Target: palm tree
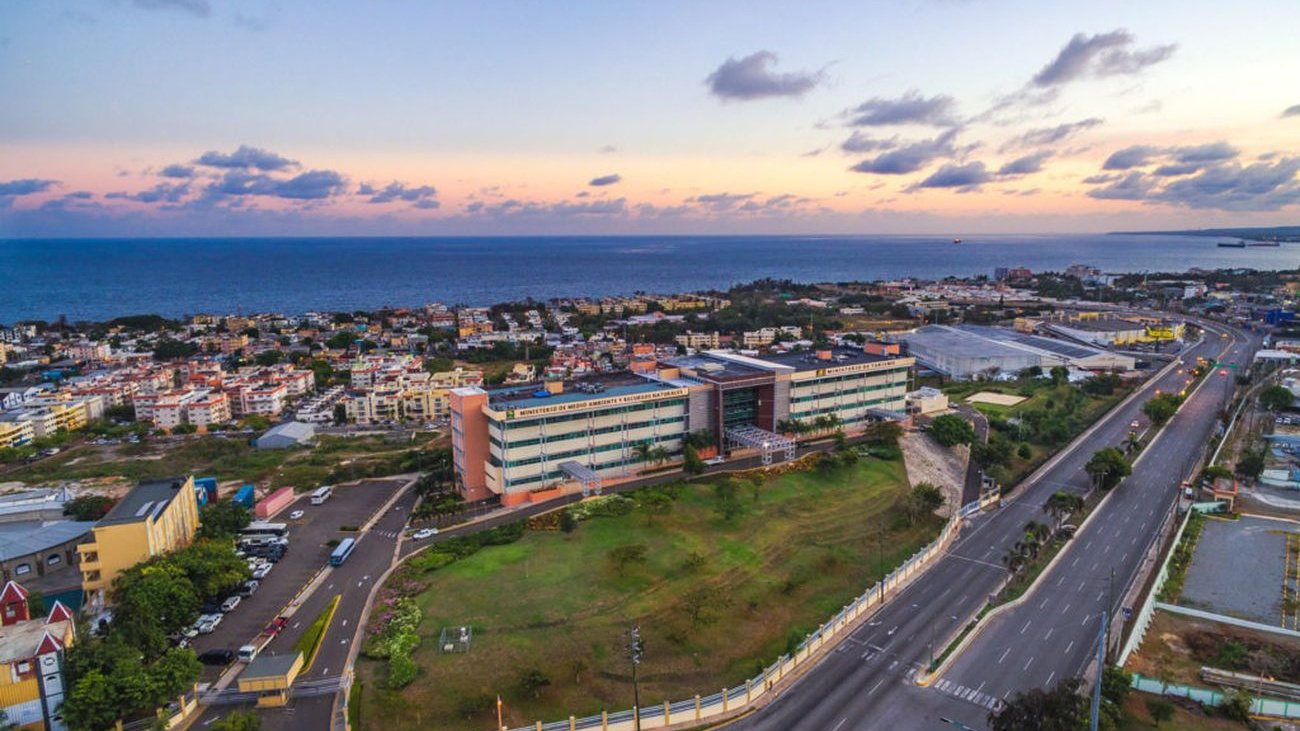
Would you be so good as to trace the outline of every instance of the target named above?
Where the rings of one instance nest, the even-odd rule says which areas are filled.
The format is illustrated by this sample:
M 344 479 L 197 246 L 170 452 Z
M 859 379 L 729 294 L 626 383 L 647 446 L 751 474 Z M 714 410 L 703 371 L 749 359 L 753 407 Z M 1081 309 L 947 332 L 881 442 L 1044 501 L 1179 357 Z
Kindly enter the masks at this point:
M 643 442 L 639 442 L 633 446 L 633 450 L 636 460 L 642 462 L 646 462 L 650 461 L 653 448 L 650 442 L 647 441 Z
M 648 451 L 646 457 L 647 460 L 657 465 L 666 462 L 670 456 L 668 452 L 663 446 L 655 446 Z
M 1044 523 L 1035 520 L 1031 520 L 1026 523 L 1024 527 L 1027 540 L 1037 546 L 1044 542 L 1051 534 L 1051 528 Z

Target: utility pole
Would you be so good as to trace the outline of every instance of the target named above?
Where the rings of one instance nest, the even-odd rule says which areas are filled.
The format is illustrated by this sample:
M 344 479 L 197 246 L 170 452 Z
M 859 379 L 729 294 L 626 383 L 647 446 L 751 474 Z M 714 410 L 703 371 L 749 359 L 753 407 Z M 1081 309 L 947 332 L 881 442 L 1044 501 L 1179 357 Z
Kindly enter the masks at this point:
M 1102 681 L 1105 667 L 1105 660 L 1107 625 L 1108 614 L 1104 610 L 1101 615 L 1101 623 L 1097 661 L 1098 665 L 1098 674 L 1094 686 L 1091 708 L 1090 731 L 1098 731 Z
M 885 592 L 884 583 L 885 583 L 884 564 L 883 552 L 884 534 L 883 518 L 882 521 L 878 526 L 878 570 L 879 602 L 883 604 Z
M 640 702 L 637 669 L 641 661 L 643 649 L 639 625 L 633 625 L 629 631 L 629 643 L 628 648 L 632 669 L 632 679 L 634 690 L 634 701 L 633 718 L 635 731 L 641 731 L 640 718 Z
M 1115 569 L 1112 566 L 1108 582 L 1108 602 L 1104 612 L 1111 613 L 1115 607 L 1114 588 Z M 1107 636 L 1103 632 L 1102 641 L 1103 651 L 1101 656 L 1104 660 L 1106 654 Z

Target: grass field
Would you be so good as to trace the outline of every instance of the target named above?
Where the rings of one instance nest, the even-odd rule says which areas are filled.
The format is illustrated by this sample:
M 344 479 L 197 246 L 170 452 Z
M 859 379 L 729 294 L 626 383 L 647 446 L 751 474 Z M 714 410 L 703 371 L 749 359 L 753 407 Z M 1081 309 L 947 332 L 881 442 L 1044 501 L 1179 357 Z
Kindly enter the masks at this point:
M 1173 718 L 1158 725 L 1151 717 L 1146 706 L 1147 700 L 1157 700 L 1158 696 L 1137 692 L 1133 692 L 1124 707 L 1124 715 L 1117 726 L 1117 731 L 1147 731 L 1156 728 L 1184 731 L 1224 731 L 1239 730 L 1245 728 L 1243 724 L 1220 717 L 1211 716 L 1194 704 L 1174 698 L 1164 698 L 1175 707 Z
M 326 607 L 313 621 L 292 648 L 303 654 L 303 674 L 310 670 L 325 633 L 333 617 L 341 596 L 336 594 Z
M 786 651 L 876 580 L 882 526 L 884 566 L 894 567 L 936 536 L 942 521 L 930 515 L 909 526 L 898 505 L 909 489 L 902 462 L 865 459 L 827 474 L 814 469 L 773 478 L 754 491 L 746 481 L 738 491 L 744 513 L 728 522 L 719 517 L 713 486 L 704 482 L 685 485 L 668 513 L 652 517 L 639 509 L 624 516 L 590 518 L 574 532 L 530 531 L 516 543 L 488 548 L 422 577 L 429 583 L 416 599 L 425 614 L 419 630 L 424 640 L 413 656 L 421 670 L 413 683 L 400 693 L 382 689 L 383 663 L 360 660 L 362 727 L 373 729 L 444 729 L 492 726 L 496 694 L 502 695 L 509 725 L 628 708 L 633 696 L 623 634 L 633 622 L 641 625 L 646 653 L 639 672 L 643 704 L 707 694 L 742 681 Z M 469 654 L 439 654 L 436 639 L 442 627 L 469 624 L 475 630 Z M 609 552 L 628 545 L 645 545 L 645 561 L 618 569 Z M 529 688 L 522 677 L 531 670 L 538 670 L 550 683 Z

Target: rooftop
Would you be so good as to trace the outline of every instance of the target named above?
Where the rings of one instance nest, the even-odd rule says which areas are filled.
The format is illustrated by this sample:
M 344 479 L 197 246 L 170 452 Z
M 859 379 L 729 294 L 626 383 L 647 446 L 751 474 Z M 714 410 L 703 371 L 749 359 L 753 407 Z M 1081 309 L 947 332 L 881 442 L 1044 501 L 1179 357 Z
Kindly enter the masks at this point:
M 772 374 L 772 368 L 763 368 L 761 363 L 748 364 L 749 359 L 728 354 L 724 357 L 708 352 L 698 354 L 671 358 L 663 362 L 667 365 L 691 371 L 690 376 L 703 381 L 719 383 L 768 375 Z
M 187 478 L 175 477 L 141 482 L 132 488 L 96 525 L 109 525 L 124 524 L 143 521 L 151 515 L 156 516 L 164 510 L 186 482 Z
M 821 370 L 826 368 L 878 362 L 897 359 L 905 356 L 884 356 L 866 353 L 862 349 L 849 347 L 830 347 L 831 358 L 827 360 L 818 359 L 816 350 L 802 351 L 794 351 L 763 356 L 762 360 L 792 367 L 797 371 Z
M 282 677 L 288 675 L 301 657 L 301 653 L 295 651 L 287 654 L 280 654 L 266 653 L 257 655 L 248 665 L 240 677 L 241 680 L 249 680 L 255 678 Z
M 543 384 L 531 384 L 513 387 L 488 390 L 490 407 L 496 410 L 519 409 L 574 403 L 589 400 L 631 395 L 666 390 L 673 387 L 632 373 L 606 374 L 565 382 L 563 391 L 557 395 L 548 393 Z
M 41 552 L 88 534 L 94 526 L 94 522 L 66 521 L 24 521 L 9 523 L 0 523 L 0 562 Z

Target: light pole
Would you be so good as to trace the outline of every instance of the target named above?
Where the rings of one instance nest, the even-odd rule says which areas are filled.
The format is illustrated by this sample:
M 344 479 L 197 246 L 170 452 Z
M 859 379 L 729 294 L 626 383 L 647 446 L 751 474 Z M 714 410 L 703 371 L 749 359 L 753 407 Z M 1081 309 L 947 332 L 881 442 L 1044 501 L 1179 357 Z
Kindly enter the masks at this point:
M 635 731 L 641 731 L 640 718 L 640 708 L 639 687 L 637 673 L 637 669 L 641 661 L 643 649 L 639 625 L 633 625 L 629 631 L 629 643 L 628 648 L 632 669 L 632 679 L 634 690 L 634 701 L 633 718 Z

